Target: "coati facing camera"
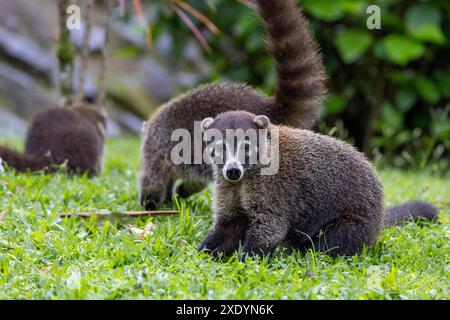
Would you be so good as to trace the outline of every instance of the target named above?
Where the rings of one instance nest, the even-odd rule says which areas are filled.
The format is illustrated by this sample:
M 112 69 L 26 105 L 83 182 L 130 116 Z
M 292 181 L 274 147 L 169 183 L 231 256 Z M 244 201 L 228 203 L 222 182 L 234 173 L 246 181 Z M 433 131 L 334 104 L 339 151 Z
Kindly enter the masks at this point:
M 105 137 L 106 117 L 92 107 L 82 106 L 76 106 L 69 108 L 54 108 L 42 111 L 35 116 L 27 132 L 25 150 L 23 154 L 4 146 L 0 146 L 0 157 L 7 166 L 21 172 L 42 170 L 46 172 L 55 171 L 55 167 L 65 163 L 68 171 L 76 173 L 87 173 L 92 176 L 100 172 Z
M 310 248 L 322 251 L 327 251 L 332 255 L 351 255 L 360 253 L 364 246 L 371 246 L 377 239 L 383 225 L 397 224 L 408 217 L 424 217 L 430 219 L 436 219 L 437 211 L 431 204 L 423 202 L 412 202 L 386 210 L 383 209 L 383 196 L 381 183 L 371 164 L 365 159 L 364 155 L 345 142 L 305 130 L 270 124 L 268 118 L 241 111 L 222 113 L 214 119 L 208 118 L 202 122 L 202 130 L 215 129 L 225 135 L 225 129 L 261 130 L 267 129 L 268 142 L 276 136 L 278 141 L 278 173 L 274 175 L 261 175 L 262 165 L 258 162 L 249 165 L 247 157 L 244 162 L 237 161 L 236 149 L 220 141 L 215 141 L 215 145 L 220 144 L 224 149 L 219 158 L 223 164 L 213 164 L 215 183 L 213 202 L 214 226 L 202 242 L 199 249 L 215 253 L 221 252 L 228 255 L 238 249 L 241 242 L 245 253 L 252 254 L 270 254 L 277 246 L 282 245 L 304 251 Z M 259 139 L 256 147 L 247 142 L 247 149 L 255 151 L 261 148 L 267 152 L 274 146 L 269 143 L 263 145 Z
M 184 181 L 176 191 L 181 196 L 186 197 L 203 189 L 213 179 L 210 167 L 204 164 L 194 164 L 174 165 L 170 159 L 171 151 L 176 142 L 171 142 L 171 136 L 175 129 L 186 128 L 194 137 L 194 121 L 200 121 L 207 117 L 213 117 L 225 111 L 242 110 L 268 116 L 274 123 L 309 129 L 314 125 L 317 113 L 326 91 L 324 69 L 316 43 L 310 35 L 308 22 L 297 7 L 296 0 L 256 0 L 257 7 L 269 34 L 268 49 L 276 61 L 277 85 L 275 97 L 268 97 L 246 85 L 233 83 L 212 83 L 200 87 L 163 105 L 144 126 L 142 137 L 140 179 L 140 201 L 148 209 L 154 209 L 156 204 L 170 200 L 174 183 L 178 178 Z

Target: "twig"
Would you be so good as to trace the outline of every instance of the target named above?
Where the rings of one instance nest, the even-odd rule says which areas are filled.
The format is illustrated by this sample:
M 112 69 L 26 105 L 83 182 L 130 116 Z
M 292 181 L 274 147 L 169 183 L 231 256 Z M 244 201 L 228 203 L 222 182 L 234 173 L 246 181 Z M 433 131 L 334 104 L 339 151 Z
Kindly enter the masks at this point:
M 90 212 L 68 213 L 59 213 L 58 216 L 61 217 L 70 217 L 74 216 L 77 217 L 88 218 L 92 216 L 101 217 L 115 216 L 115 215 L 119 216 L 128 217 L 154 216 L 171 215 L 179 214 L 179 211 L 173 210 L 166 210 L 164 211 L 135 211 L 113 212 Z
M 2 221 L 5 216 L 7 211 L 6 210 L 1 212 L 0 213 L 0 223 Z

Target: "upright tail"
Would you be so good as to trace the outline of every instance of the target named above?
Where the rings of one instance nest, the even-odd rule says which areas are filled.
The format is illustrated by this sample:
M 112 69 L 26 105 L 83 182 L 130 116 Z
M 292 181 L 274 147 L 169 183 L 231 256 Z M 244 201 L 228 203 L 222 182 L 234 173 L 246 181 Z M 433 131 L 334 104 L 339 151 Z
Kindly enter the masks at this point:
M 43 157 L 36 157 L 23 154 L 4 146 L 0 145 L 0 159 L 2 159 L 2 163 L 8 167 L 13 168 L 20 172 L 46 170 L 50 167 L 51 163 L 50 159 Z
M 431 204 L 426 202 L 412 201 L 413 202 L 408 202 L 401 205 L 385 209 L 385 216 L 384 225 L 388 226 L 401 224 L 409 219 L 414 219 L 421 218 L 429 220 L 437 220 L 437 208 Z
M 326 88 L 325 84 L 326 78 L 324 68 L 317 44 L 311 35 L 308 21 L 299 8 L 296 0 L 256 0 L 258 10 L 266 26 L 269 37 L 267 44 L 268 49 L 276 61 L 277 83 L 275 98 L 275 105 L 270 108 L 269 115 L 272 121 L 306 129 L 310 129 L 315 124 L 320 106 L 326 94 Z

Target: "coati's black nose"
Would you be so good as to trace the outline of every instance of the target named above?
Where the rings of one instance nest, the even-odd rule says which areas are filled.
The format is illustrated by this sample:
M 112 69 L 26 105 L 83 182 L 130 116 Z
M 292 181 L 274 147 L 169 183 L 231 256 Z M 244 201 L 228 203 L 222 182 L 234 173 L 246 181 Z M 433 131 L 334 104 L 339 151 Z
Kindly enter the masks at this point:
M 240 180 L 243 174 L 242 169 L 240 168 L 236 165 L 232 165 L 228 167 L 227 167 L 225 171 L 225 175 L 228 180 L 232 181 L 236 181 Z

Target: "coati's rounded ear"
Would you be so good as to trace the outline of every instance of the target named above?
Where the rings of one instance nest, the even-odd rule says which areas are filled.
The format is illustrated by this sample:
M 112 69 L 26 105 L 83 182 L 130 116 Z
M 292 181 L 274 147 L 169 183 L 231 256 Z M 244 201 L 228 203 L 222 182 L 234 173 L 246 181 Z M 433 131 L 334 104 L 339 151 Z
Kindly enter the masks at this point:
M 268 117 L 264 115 L 259 115 L 254 118 L 253 121 L 258 127 L 258 128 L 263 129 L 267 129 L 269 126 L 270 121 Z
M 201 128 L 203 132 L 204 132 L 209 129 L 212 124 L 214 121 L 214 119 L 212 118 L 206 118 L 202 121 L 201 126 Z

